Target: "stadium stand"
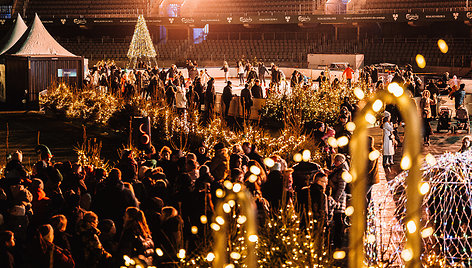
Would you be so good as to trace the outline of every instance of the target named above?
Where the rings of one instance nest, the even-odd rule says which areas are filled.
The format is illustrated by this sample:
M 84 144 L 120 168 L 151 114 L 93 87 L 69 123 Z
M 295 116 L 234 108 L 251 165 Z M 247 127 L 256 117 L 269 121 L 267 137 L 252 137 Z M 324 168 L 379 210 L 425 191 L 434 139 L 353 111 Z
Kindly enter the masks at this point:
M 464 10 L 467 5 L 468 0 L 449 0 L 445 1 L 441 0 L 392 0 L 388 1 L 382 0 L 351 0 L 347 6 L 348 11 L 354 12 L 376 13 L 407 11 L 426 11 L 449 10 Z
M 360 42 L 352 40 L 347 41 L 339 40 L 318 41 L 306 40 L 206 40 L 199 44 L 191 44 L 186 40 L 169 40 L 155 45 L 158 55 L 157 59 L 161 61 L 181 61 L 185 59 L 191 59 L 199 62 L 210 61 L 218 64 L 224 60 L 233 64 L 243 57 L 251 59 L 255 58 L 267 62 L 276 62 L 280 64 L 289 66 L 294 63 L 298 65 L 306 63 L 307 54 L 314 53 L 326 53 L 349 54 L 357 53 L 365 55 L 365 64 L 371 64 L 387 62 L 401 65 L 413 62 L 417 54 L 422 54 L 430 66 L 470 67 L 472 60 L 472 39 L 461 38 L 447 39 L 450 51 L 446 54 L 442 54 L 437 47 L 436 41 L 423 38 L 387 38 L 383 39 L 367 39 Z M 82 55 L 91 60 L 114 59 L 120 61 L 127 61 L 127 53 L 130 41 L 129 39 L 121 38 L 110 39 L 104 38 L 102 39 L 59 39 L 60 43 L 71 52 L 78 55 Z
M 33 16 L 35 12 L 41 17 L 124 17 L 135 17 L 141 14 L 148 14 L 149 0 L 17 0 L 17 4 L 14 7 L 14 11 L 27 16 Z
M 261 1 L 243 0 L 239 1 L 229 0 L 202 0 L 198 1 L 187 1 L 181 8 L 181 16 L 214 16 L 217 14 L 234 14 L 257 15 L 277 13 L 288 14 L 309 14 L 322 13 L 324 9 L 324 5 L 326 1 L 320 0 L 275 0 Z

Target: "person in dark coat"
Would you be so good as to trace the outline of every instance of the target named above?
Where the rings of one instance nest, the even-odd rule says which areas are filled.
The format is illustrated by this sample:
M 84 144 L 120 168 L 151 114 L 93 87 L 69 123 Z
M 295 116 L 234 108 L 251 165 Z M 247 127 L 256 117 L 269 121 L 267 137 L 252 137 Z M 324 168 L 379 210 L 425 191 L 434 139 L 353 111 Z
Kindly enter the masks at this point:
M 252 95 L 248 87 L 248 84 L 246 84 L 244 89 L 241 91 L 241 95 L 240 97 L 241 101 L 240 101 L 242 106 L 243 112 L 243 118 L 247 120 L 250 118 L 251 110 L 252 105 L 253 107 L 253 102 Z
M 205 102 L 205 107 L 207 115 L 207 118 L 211 118 L 210 117 L 213 113 L 216 97 L 215 89 L 214 84 L 214 78 L 210 78 L 210 80 L 208 81 L 205 93 L 204 104 Z
M 222 102 L 223 102 L 225 107 L 224 113 L 225 119 L 226 117 L 227 119 L 231 101 L 232 101 L 233 96 L 232 89 L 232 82 L 230 81 L 228 81 L 226 86 L 224 87 L 222 95 Z
M 429 146 L 430 144 L 430 137 L 429 137 L 433 132 L 432 133 L 432 128 L 430 122 L 434 119 L 430 117 L 429 116 L 429 110 L 424 109 L 422 113 L 423 131 L 424 144 L 425 146 Z
M 346 206 L 346 183 L 342 177 L 342 173 L 350 171 L 346 161 L 346 157 L 342 154 L 337 154 L 334 159 L 334 166 L 330 172 L 329 179 L 329 185 L 331 189 L 331 194 L 330 199 L 332 200 L 334 212 L 333 220 L 334 222 L 334 232 L 333 241 L 335 248 L 342 248 L 344 240 L 344 232 L 345 226 L 343 220 L 344 215 Z
M 124 255 L 127 255 L 132 258 L 138 258 L 148 265 L 153 265 L 154 244 L 144 213 L 136 207 L 129 207 L 125 212 L 123 229 L 120 240 L 118 244 L 118 258 Z
M 137 179 L 138 169 L 138 165 L 136 161 L 133 156 L 133 152 L 130 150 L 124 150 L 122 153 L 122 157 L 116 167 L 117 168 L 121 171 L 123 181 L 132 183 L 133 182 Z
M 263 91 L 261 85 L 260 87 L 260 83 L 259 79 L 257 79 L 255 80 L 255 84 L 251 89 L 251 91 L 253 98 L 259 99 L 263 98 Z
M 450 97 L 451 99 L 454 98 L 455 103 L 455 107 L 456 111 L 463 103 L 465 98 L 466 91 L 465 93 L 465 84 L 460 84 L 459 90 L 451 92 Z
M 268 74 L 269 74 L 269 70 L 267 68 L 264 64 L 263 62 L 260 62 L 258 66 L 258 74 L 259 78 L 262 82 L 263 86 L 266 86 L 265 75 Z
M 379 175 L 379 165 L 378 158 L 371 160 L 370 157 L 368 162 L 367 169 L 367 200 L 366 207 L 368 207 L 368 205 L 371 199 L 372 188 L 374 184 L 376 184 L 380 182 Z M 376 150 L 374 146 L 374 139 L 372 136 L 368 136 L 368 147 L 369 153 L 374 151 Z
M 16 267 L 15 259 L 14 256 L 13 251 L 12 251 L 15 246 L 15 240 L 14 233 L 10 231 L 4 231 L 0 232 L 0 267 L 5 268 L 12 268 Z
M 71 251 L 71 246 L 70 242 L 71 236 L 70 234 L 66 233 L 67 222 L 67 218 L 63 215 L 56 215 L 51 218 L 50 223 L 54 230 L 54 239 L 53 243 L 61 248 L 66 250 Z
M 167 85 L 166 88 L 165 92 L 167 105 L 171 107 L 173 106 L 175 99 L 175 95 L 176 91 L 175 87 L 172 82 L 172 81 L 169 80 Z
M 120 170 L 115 168 L 111 170 L 103 188 L 97 192 L 92 204 L 93 211 L 95 211 L 102 219 L 112 219 L 118 227 L 122 226 L 124 213 L 127 207 L 138 207 L 138 201 L 131 190 L 125 187 L 125 186 L 121 179 L 121 174 Z
M 198 110 L 200 106 L 200 97 L 196 91 L 194 90 L 194 86 L 190 84 L 188 92 L 186 94 L 186 98 L 188 102 L 188 108 L 193 110 L 197 109 Z
M 11 159 L 7 164 L 4 171 L 5 176 L 5 180 L 11 182 L 7 184 L 18 184 L 22 182 L 28 178 L 28 174 L 25 168 L 22 163 L 23 157 L 23 155 L 21 151 L 16 151 L 16 152 L 12 154 Z
M 47 225 L 43 225 L 38 228 L 38 231 L 35 237 L 31 242 L 28 248 L 28 255 L 27 255 L 29 267 L 46 268 L 54 267 L 61 268 L 72 268 L 76 266 L 74 260 L 69 252 L 57 246 L 53 243 L 54 237 L 54 232 L 52 227 L 48 224 Z

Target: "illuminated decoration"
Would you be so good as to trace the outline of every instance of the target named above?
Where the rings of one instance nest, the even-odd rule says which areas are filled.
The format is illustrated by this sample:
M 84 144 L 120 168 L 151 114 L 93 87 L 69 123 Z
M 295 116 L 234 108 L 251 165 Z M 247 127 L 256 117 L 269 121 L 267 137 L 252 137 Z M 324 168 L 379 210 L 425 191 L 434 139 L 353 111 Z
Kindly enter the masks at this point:
M 143 15 L 140 15 L 138 18 L 134 33 L 127 55 L 133 65 L 135 66 L 139 58 L 146 58 L 149 60 L 152 58 L 155 62 L 155 58 L 157 55 L 150 35 Z
M 439 39 L 437 43 L 439 48 L 442 53 L 446 54 L 448 51 L 448 46 L 446 42 L 442 39 Z
M 394 197 L 394 219 L 386 231 L 391 236 L 386 246 L 391 250 L 389 259 L 396 259 L 402 261 L 398 264 L 403 266 L 405 261 L 411 256 L 405 243 L 410 232 L 420 233 L 425 249 L 420 257 L 422 267 L 472 267 L 472 222 L 471 218 L 472 206 L 472 151 L 467 151 L 463 153 L 447 153 L 436 157 L 433 165 L 425 161 L 421 169 L 422 173 L 422 181 L 416 184 L 410 184 L 408 177 L 411 172 L 405 171 L 387 183 L 387 189 Z M 392 207 L 391 201 L 387 196 L 382 196 L 375 203 L 371 202 L 369 206 L 367 235 L 374 235 L 379 236 L 380 231 L 376 219 L 381 216 L 382 212 L 387 206 Z M 407 204 L 410 200 L 407 196 L 407 191 L 417 192 L 422 198 L 417 201 L 422 206 L 418 209 L 422 212 L 421 222 L 411 223 L 411 219 L 406 212 Z M 372 247 L 366 247 L 366 253 L 371 265 L 381 262 L 379 252 Z
M 426 61 L 423 55 L 419 54 L 417 54 L 416 58 L 416 62 L 418 66 L 418 67 L 423 68 L 425 68 L 426 64 Z
M 245 189 L 236 192 L 229 190 L 224 199 L 220 201 L 216 209 L 214 218 L 220 228 L 213 228 L 214 232 L 214 244 L 213 248 L 214 256 L 213 267 L 226 267 L 233 264 L 229 262 L 230 257 L 234 263 L 241 263 L 246 267 L 252 268 L 256 267 L 257 261 L 256 252 L 257 234 L 256 211 L 256 206 L 254 203 L 252 195 Z M 245 217 L 242 225 L 238 223 L 239 227 L 242 231 L 240 238 L 238 241 L 239 246 L 234 248 L 234 250 L 239 250 L 239 252 L 228 249 L 228 232 L 231 218 L 224 210 L 224 204 L 232 200 L 237 202 L 241 215 Z M 228 218 L 225 222 L 224 218 Z
M 410 268 L 417 268 L 421 267 L 420 259 L 421 249 L 421 237 L 418 228 L 411 228 L 420 226 L 420 212 L 421 196 L 418 190 L 418 186 L 420 182 L 421 149 L 420 145 L 421 135 L 418 131 L 421 127 L 415 104 L 407 94 L 402 94 L 396 97 L 392 92 L 380 91 L 369 100 L 365 106 L 365 108 L 358 113 L 355 119 L 356 129 L 353 134 L 350 145 L 352 160 L 352 167 L 351 171 L 352 179 L 352 204 L 354 211 L 352 215 L 352 225 L 350 231 L 350 244 L 349 259 L 350 267 L 357 268 L 365 267 L 365 263 L 370 260 L 371 256 L 365 257 L 364 250 L 364 246 L 369 249 L 369 241 L 364 245 L 365 241 L 366 227 L 365 199 L 366 191 L 366 183 L 365 178 L 368 155 L 367 149 L 367 127 L 372 123 L 373 109 L 373 105 L 377 100 L 381 100 L 385 104 L 391 103 L 397 105 L 405 121 L 405 131 L 403 167 L 409 168 L 408 176 L 405 180 L 405 185 L 414 185 L 411 187 L 407 188 L 405 202 L 408 201 L 405 207 L 405 218 L 409 222 L 410 232 L 406 232 L 406 242 L 400 247 L 403 252 L 401 255 L 406 259 L 404 266 Z M 400 228 L 405 228 L 406 222 L 402 222 Z

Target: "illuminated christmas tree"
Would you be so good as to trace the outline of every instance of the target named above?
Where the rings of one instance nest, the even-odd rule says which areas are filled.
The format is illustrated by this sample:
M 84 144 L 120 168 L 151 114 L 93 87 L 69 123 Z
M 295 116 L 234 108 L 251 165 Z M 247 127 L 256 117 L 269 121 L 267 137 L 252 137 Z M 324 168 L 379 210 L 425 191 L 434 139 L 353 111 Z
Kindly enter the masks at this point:
M 138 59 L 141 58 L 146 58 L 149 62 L 152 57 L 154 60 L 157 54 L 155 50 L 154 46 L 143 15 L 139 15 L 132 40 L 127 55 L 130 60 L 135 66 Z

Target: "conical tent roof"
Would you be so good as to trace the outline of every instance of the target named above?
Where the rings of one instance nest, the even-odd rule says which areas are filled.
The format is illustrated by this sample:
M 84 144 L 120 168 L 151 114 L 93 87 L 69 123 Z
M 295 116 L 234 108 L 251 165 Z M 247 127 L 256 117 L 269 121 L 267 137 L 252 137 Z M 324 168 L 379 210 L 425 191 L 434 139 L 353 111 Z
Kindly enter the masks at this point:
M 42 23 L 36 14 L 34 21 L 27 31 L 23 35 L 20 39 L 11 49 L 6 52 L 6 54 L 13 55 L 44 55 L 67 56 L 76 56 L 64 48 L 51 36 Z
M 15 44 L 22 36 L 27 30 L 28 28 L 21 16 L 18 13 L 17 18 L 15 24 L 0 42 L 0 55 L 4 54 L 5 52 L 15 45 Z

